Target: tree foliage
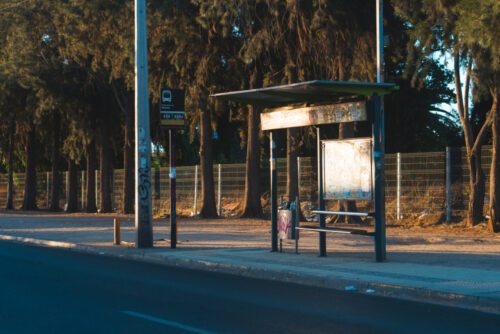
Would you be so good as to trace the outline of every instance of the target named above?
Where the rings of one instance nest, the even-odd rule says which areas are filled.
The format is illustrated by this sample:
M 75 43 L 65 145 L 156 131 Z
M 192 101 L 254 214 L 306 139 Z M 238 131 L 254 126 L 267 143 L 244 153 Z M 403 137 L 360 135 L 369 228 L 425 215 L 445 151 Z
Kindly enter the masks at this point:
M 247 0 L 227 1 L 170 0 L 148 2 L 148 21 L 151 116 L 152 140 L 163 151 L 167 144 L 158 122 L 157 104 L 162 86 L 186 89 L 187 126 L 185 133 L 179 133 L 178 163 L 200 163 L 202 172 L 202 217 L 216 216 L 212 164 L 216 162 L 238 162 L 246 158 L 247 168 L 246 197 L 241 211 L 249 216 L 261 215 L 259 179 L 260 162 L 266 155 L 266 141 L 260 130 L 258 108 L 220 103 L 209 97 L 216 92 L 259 87 L 313 79 L 371 81 L 375 80 L 375 2 L 330 0 Z M 109 185 L 113 167 L 125 168 L 123 206 L 120 211 L 133 211 L 134 65 L 133 2 L 122 0 L 99 1 L 95 0 L 30 0 L 18 4 L 6 1 L 0 19 L 0 116 L 9 122 L 0 122 L 0 170 L 7 171 L 27 169 L 29 144 L 37 143 L 36 157 L 30 164 L 30 173 L 51 168 L 56 186 L 60 170 L 86 170 L 87 192 L 87 210 L 95 211 L 94 169 L 101 170 L 101 184 Z M 464 137 L 471 159 L 478 159 L 477 150 L 491 132 L 495 139 L 493 109 L 481 107 L 489 103 L 494 107 L 498 95 L 499 43 L 499 3 L 494 0 L 395 0 L 385 2 L 385 25 L 389 43 L 386 49 L 386 80 L 396 82 L 401 91 L 386 99 L 387 121 L 387 148 L 388 152 L 442 149 L 444 145 L 458 144 Z M 314 153 L 314 134 L 310 130 L 292 131 L 286 135 L 288 164 L 288 196 L 293 198 L 296 191 L 296 155 Z M 334 136 L 366 131 L 361 124 L 330 127 L 327 131 Z M 109 186 L 101 188 L 101 211 L 111 211 Z M 467 79 L 458 78 L 457 87 L 464 87 L 464 97 L 449 88 L 450 81 L 457 78 L 465 68 Z M 475 184 L 481 184 L 481 173 L 471 160 L 471 173 L 478 176 Z M 448 54 L 457 66 L 452 70 L 441 61 Z M 57 195 L 62 190 L 53 188 L 53 209 L 60 207 Z M 457 103 L 459 112 L 455 113 L 444 106 Z M 474 107 L 469 106 L 468 96 L 472 90 Z

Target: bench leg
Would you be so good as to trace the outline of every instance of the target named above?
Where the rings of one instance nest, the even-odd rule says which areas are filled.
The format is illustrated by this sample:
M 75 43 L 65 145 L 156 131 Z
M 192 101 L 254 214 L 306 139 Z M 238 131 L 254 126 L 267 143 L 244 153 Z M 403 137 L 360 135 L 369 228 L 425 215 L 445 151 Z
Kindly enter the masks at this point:
M 299 236 L 299 230 L 295 230 L 295 254 L 298 254 L 298 250 Z
M 319 232 L 319 256 L 321 257 L 325 257 L 327 256 L 326 247 L 326 233 L 324 232 Z

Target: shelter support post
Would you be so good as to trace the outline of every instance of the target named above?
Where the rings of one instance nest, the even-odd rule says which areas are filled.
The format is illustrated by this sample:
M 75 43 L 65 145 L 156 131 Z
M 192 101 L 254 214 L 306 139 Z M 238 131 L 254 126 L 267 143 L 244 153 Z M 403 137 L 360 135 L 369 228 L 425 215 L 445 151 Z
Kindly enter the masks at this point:
M 321 130 L 319 126 L 316 128 L 317 138 L 317 157 L 318 189 L 318 210 L 322 211 L 326 208 L 324 206 L 323 174 L 323 160 L 321 146 Z M 326 256 L 326 232 L 319 232 L 319 256 L 323 257 Z M 318 215 L 319 226 L 322 230 L 326 227 L 324 215 Z
M 277 177 L 276 154 L 276 146 L 272 131 L 270 131 L 270 177 L 271 209 L 272 239 L 272 251 L 274 252 L 278 251 L 278 234 L 277 217 L 278 213 L 277 200 Z
M 374 184 L 375 238 L 375 242 L 376 262 L 382 262 L 386 260 L 386 239 L 385 216 L 385 167 L 384 158 L 385 152 L 384 113 L 383 106 L 381 102 L 381 97 L 377 95 L 373 95 L 372 101 L 373 113 L 373 130 L 374 150 L 373 154 L 374 158 L 375 172 Z

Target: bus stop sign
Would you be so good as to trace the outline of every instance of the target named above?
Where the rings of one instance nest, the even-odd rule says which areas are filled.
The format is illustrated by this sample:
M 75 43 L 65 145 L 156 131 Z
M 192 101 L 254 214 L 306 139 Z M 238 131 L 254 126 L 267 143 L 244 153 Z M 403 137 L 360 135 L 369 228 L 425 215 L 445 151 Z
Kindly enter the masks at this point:
M 161 90 L 160 111 L 160 125 L 163 127 L 172 128 L 183 127 L 185 123 L 185 91 L 180 89 L 168 89 L 164 88 Z

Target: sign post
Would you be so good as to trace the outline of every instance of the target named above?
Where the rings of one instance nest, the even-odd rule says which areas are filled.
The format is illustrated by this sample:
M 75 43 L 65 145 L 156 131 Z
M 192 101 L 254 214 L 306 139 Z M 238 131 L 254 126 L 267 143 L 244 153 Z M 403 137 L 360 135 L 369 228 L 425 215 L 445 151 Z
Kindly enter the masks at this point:
M 162 89 L 161 92 L 160 115 L 160 125 L 169 130 L 169 161 L 170 171 L 169 175 L 170 179 L 170 218 L 171 240 L 171 248 L 175 250 L 177 242 L 176 204 L 176 179 L 175 158 L 174 133 L 175 129 L 184 127 L 185 113 L 184 103 L 185 97 L 185 91 L 178 89 Z
M 176 212 L 176 171 L 174 163 L 174 159 L 175 149 L 174 151 L 173 129 L 169 129 L 169 156 L 170 174 L 169 172 L 170 180 L 170 216 L 171 238 L 171 248 L 174 249 L 176 248 L 177 240 L 177 235 Z

